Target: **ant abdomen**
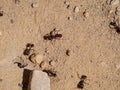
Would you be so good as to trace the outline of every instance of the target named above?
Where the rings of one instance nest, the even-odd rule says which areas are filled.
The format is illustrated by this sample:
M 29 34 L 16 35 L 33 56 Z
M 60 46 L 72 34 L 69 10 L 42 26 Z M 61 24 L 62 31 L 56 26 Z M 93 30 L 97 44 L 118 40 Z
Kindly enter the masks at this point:
M 117 33 L 120 34 L 120 26 L 116 24 L 118 23 L 115 22 L 110 22 L 110 28 L 114 28 Z

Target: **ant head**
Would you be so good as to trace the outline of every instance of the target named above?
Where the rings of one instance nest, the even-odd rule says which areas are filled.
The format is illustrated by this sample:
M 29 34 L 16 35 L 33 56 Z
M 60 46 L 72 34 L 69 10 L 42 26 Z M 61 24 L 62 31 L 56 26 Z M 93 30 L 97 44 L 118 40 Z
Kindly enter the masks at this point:
M 31 45 L 32 44 L 28 43 L 27 42 L 26 47 L 30 47 Z
M 116 22 L 110 22 L 110 25 L 116 26 Z
M 88 77 L 86 75 L 82 75 L 81 78 L 82 79 L 86 79 Z

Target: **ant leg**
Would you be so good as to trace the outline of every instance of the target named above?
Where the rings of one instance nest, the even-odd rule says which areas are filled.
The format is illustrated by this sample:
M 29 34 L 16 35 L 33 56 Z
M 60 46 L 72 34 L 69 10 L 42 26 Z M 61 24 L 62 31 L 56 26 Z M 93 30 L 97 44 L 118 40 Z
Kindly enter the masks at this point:
M 110 22 L 109 26 L 111 29 L 115 29 L 116 25 L 116 22 Z

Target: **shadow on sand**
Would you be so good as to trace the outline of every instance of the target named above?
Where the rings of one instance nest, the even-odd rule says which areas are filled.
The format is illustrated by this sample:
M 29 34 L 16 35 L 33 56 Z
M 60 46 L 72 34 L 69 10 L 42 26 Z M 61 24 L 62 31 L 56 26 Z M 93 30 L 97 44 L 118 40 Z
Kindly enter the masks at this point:
M 28 85 L 29 87 L 30 76 L 32 72 L 31 70 L 25 69 L 24 68 L 23 77 L 23 81 L 22 82 L 23 86 L 22 90 L 29 90 L 28 87 L 29 89 Z

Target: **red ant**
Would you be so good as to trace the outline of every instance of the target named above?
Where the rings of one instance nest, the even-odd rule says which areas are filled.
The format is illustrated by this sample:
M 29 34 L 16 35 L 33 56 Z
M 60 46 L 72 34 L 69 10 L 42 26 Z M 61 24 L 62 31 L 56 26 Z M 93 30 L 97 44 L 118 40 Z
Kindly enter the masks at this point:
M 78 88 L 83 89 L 84 87 L 85 79 L 86 81 L 87 77 L 86 75 L 82 75 L 78 84 L 77 85 Z
M 43 36 L 44 40 L 51 40 L 51 41 L 55 39 L 59 39 L 62 38 L 62 34 L 58 34 L 58 32 L 56 32 L 56 27 L 55 29 L 50 32 L 50 33 Z

